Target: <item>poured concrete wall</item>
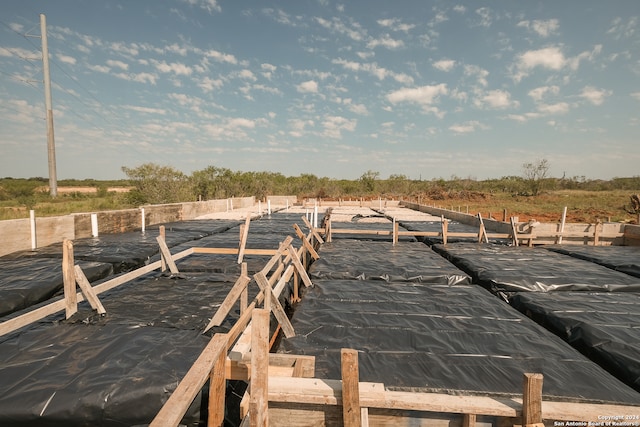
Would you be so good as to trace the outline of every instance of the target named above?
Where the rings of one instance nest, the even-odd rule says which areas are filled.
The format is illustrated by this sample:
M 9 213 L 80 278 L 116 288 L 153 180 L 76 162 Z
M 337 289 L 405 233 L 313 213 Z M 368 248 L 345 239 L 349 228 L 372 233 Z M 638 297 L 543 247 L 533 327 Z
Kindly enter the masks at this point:
M 142 209 L 144 209 L 145 225 L 150 226 L 157 224 L 193 219 L 204 214 L 227 211 L 232 205 L 234 209 L 249 207 L 255 204 L 255 197 L 239 198 L 159 205 L 150 205 L 139 208 L 93 213 L 97 216 L 98 234 L 109 234 L 140 230 L 142 226 Z M 60 242 L 66 239 L 74 239 L 92 237 L 91 213 L 79 213 L 64 216 L 36 218 L 36 247 L 41 247 Z M 25 219 L 0 221 L 0 256 L 19 251 L 32 249 L 30 219 Z

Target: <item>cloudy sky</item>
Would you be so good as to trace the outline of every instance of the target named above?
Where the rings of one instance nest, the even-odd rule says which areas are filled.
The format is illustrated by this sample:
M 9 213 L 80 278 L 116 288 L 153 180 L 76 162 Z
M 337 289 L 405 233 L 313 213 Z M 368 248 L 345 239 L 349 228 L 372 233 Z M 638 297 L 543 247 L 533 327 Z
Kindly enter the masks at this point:
M 124 179 L 121 166 L 135 167 L 147 161 L 170 166 L 187 173 L 212 165 L 238 171 L 273 171 L 292 177 L 306 172 L 322 177 L 355 179 L 371 169 L 385 178 L 394 173 L 424 179 L 456 176 L 483 179 L 522 174 L 522 164 L 544 158 L 550 162 L 552 176 L 607 178 L 640 175 L 640 0 L 547 0 L 543 1 L 315 0 L 278 1 L 236 0 L 117 0 L 83 1 L 6 0 L 0 6 L 0 177 L 48 176 L 43 79 L 41 60 L 39 14 L 46 14 L 50 54 L 58 178 Z

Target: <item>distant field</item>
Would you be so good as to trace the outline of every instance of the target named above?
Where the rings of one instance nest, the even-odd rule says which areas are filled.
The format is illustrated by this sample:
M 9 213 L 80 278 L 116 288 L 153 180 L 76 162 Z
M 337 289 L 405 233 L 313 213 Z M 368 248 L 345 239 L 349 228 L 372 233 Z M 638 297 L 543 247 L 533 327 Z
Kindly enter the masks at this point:
M 559 190 L 546 192 L 537 196 L 520 196 L 507 193 L 467 192 L 463 191 L 444 193 L 436 198 L 424 196 L 418 197 L 402 197 L 423 204 L 475 214 L 479 212 L 485 217 L 491 216 L 496 219 L 502 219 L 505 208 L 507 217 L 516 216 L 522 221 L 533 219 L 544 222 L 560 222 L 563 208 L 567 206 L 567 221 L 592 223 L 598 220 L 607 221 L 637 223 L 639 215 L 626 212 L 625 207 L 630 205 L 630 195 L 640 193 L 640 191 L 615 190 L 607 191 Z M 59 197 L 53 200 L 39 200 L 34 207 L 37 216 L 48 216 L 63 215 L 71 213 L 134 208 L 125 197 L 131 187 L 109 187 L 106 194 L 98 194 L 96 187 L 82 186 L 58 187 Z M 14 202 L 1 202 L 0 207 L 0 219 L 29 218 L 29 211 L 27 207 L 18 205 Z

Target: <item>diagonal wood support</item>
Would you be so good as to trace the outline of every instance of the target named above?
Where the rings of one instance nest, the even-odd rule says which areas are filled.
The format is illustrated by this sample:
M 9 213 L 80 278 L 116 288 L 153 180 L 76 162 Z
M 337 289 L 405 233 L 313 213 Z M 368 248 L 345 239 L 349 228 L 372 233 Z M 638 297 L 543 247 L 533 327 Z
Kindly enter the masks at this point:
M 238 264 L 242 263 L 245 252 L 248 236 L 251 218 L 250 215 L 248 215 L 242 228 L 238 256 Z
M 290 258 L 291 256 L 291 261 L 296 269 L 306 287 L 312 287 L 314 286 L 305 269 L 300 260 L 297 250 L 292 246 L 289 241 L 288 251 Z
M 265 308 L 269 307 L 270 310 L 274 315 L 278 321 L 286 337 L 289 338 L 295 336 L 295 331 L 277 297 L 273 293 L 271 286 L 267 278 L 261 271 L 253 275 L 260 289 L 265 293 Z M 270 300 L 268 305 L 267 301 L 268 297 Z
M 76 265 L 74 268 L 75 274 L 75 280 L 82 292 L 85 298 L 89 303 L 92 308 L 97 311 L 101 315 L 106 313 L 105 309 L 94 290 L 80 266 Z
M 203 333 L 215 326 L 220 326 L 237 300 L 242 296 L 251 280 L 246 274 L 242 275 L 237 280 L 231 290 L 227 295 L 225 299 L 216 312 L 204 330 Z M 241 306 L 241 312 L 243 309 L 242 304 Z M 246 263 L 242 264 L 246 266 Z
M 303 216 L 304 217 L 301 217 L 307 227 L 309 228 L 313 235 L 320 244 L 324 244 L 324 241 L 317 231 L 312 225 L 307 218 Z
M 179 274 L 179 271 L 171 254 L 163 236 L 158 236 L 156 239 L 159 245 L 162 258 L 169 268 L 170 272 L 173 274 Z
M 300 228 L 297 224 L 294 224 L 293 227 L 296 233 L 296 234 L 301 240 L 304 246 L 309 252 L 314 259 L 316 260 L 320 259 L 318 254 Z

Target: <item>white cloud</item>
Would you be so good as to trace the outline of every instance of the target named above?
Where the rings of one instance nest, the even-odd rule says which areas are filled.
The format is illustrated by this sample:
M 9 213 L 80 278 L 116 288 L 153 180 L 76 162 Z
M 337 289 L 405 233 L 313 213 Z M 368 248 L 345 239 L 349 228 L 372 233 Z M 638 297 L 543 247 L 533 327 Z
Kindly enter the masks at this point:
M 76 64 L 76 59 L 70 56 L 61 54 L 57 54 L 56 56 L 60 62 L 72 65 Z
M 509 92 L 502 90 L 492 90 L 487 92 L 483 95 L 476 99 L 474 103 L 479 107 L 486 107 L 496 109 L 503 109 L 511 107 L 518 107 L 520 103 L 511 100 L 511 96 Z
M 449 130 L 457 134 L 464 134 L 474 132 L 478 130 L 485 130 L 489 128 L 478 121 L 468 121 L 461 124 L 456 124 L 449 127 Z
M 193 71 L 191 67 L 181 63 L 169 63 L 162 61 L 152 60 L 153 63 L 156 69 L 162 73 L 172 73 L 178 76 L 183 75 L 187 76 L 191 75 Z
M 407 32 L 416 27 L 414 24 L 406 24 L 402 23 L 398 18 L 394 18 L 392 19 L 382 19 L 377 21 L 378 24 L 384 27 L 389 28 L 394 31 L 398 31 Z
M 327 20 L 323 18 L 317 17 L 315 19 L 318 24 L 327 29 L 347 36 L 355 41 L 363 41 L 366 35 L 366 31 L 358 24 L 352 22 L 350 26 L 341 21 L 340 19 L 335 17 L 331 20 Z
M 370 39 L 367 44 L 367 48 L 374 49 L 379 46 L 381 46 L 392 50 L 399 49 L 404 47 L 404 43 L 402 40 L 392 39 L 387 33 L 379 38 L 375 39 Z
M 550 36 L 556 34 L 559 28 L 559 21 L 556 19 L 545 20 L 547 21 L 540 20 L 526 21 L 520 21 L 517 26 L 526 28 L 531 31 L 532 31 L 545 38 Z
M 106 63 L 109 67 L 114 68 L 119 68 L 124 71 L 128 71 L 129 66 L 128 64 L 121 61 L 115 60 L 107 60 Z
M 486 7 L 483 7 L 476 10 L 476 13 L 480 18 L 479 26 L 480 25 L 484 27 L 490 27 L 492 23 L 492 18 L 490 9 Z
M 244 69 L 240 71 L 237 74 L 238 77 L 247 80 L 256 81 L 257 79 L 252 71 L 248 69 Z
M 611 95 L 613 93 L 610 91 L 600 89 L 590 86 L 586 86 L 581 92 L 580 96 L 590 102 L 594 105 L 601 105 L 606 97 Z
M 585 51 L 574 57 L 567 58 L 559 46 L 551 46 L 536 50 L 531 50 L 521 54 L 517 58 L 515 66 L 517 69 L 513 77 L 515 81 L 519 81 L 535 68 L 541 68 L 554 71 L 559 71 L 564 68 L 568 68 L 574 71 L 578 69 L 579 65 L 582 60 L 593 60 L 602 50 L 602 45 L 595 45 L 592 51 Z
M 211 79 L 210 77 L 206 77 L 201 80 L 197 82 L 198 87 L 199 87 L 206 93 L 213 91 L 215 89 L 219 88 L 223 86 L 223 81 L 220 79 Z
M 354 119 L 350 120 L 340 116 L 326 116 L 324 121 L 322 123 L 323 128 L 324 126 L 323 136 L 334 139 L 342 139 L 342 131 L 354 131 L 358 121 Z
M 555 86 L 546 86 L 535 88 L 528 92 L 528 95 L 536 102 L 540 102 L 546 96 L 550 94 L 553 95 L 557 95 L 561 89 L 559 87 L 554 85 Z
M 309 119 L 308 120 L 296 119 L 292 119 L 288 121 L 290 129 L 289 135 L 293 137 L 302 137 L 304 134 L 307 126 L 314 126 L 314 121 Z
M 87 68 L 93 71 L 104 73 L 108 73 L 110 70 L 111 69 L 107 66 L 101 65 L 87 65 Z
M 465 13 L 467 9 L 466 8 L 464 5 L 457 5 L 453 7 L 453 9 L 454 11 L 460 13 Z
M 396 73 L 379 66 L 375 63 L 361 63 L 339 59 L 334 59 L 331 63 L 341 65 L 346 69 L 353 71 L 363 71 L 375 76 L 380 80 L 384 80 L 385 78 L 390 77 L 402 84 L 413 84 L 413 78 L 407 74 L 401 73 Z
M 638 21 L 638 19 L 636 16 L 632 16 L 625 23 L 622 17 L 617 17 L 612 21 L 611 26 L 607 33 L 611 35 L 616 39 L 629 38 L 635 34 Z
M 234 65 L 238 63 L 238 62 L 234 55 L 230 54 L 223 53 L 215 50 L 209 50 L 205 52 L 205 56 L 213 59 L 219 62 L 232 64 Z
M 318 91 L 318 83 L 315 81 L 311 80 L 299 84 L 297 87 L 297 91 L 301 93 L 317 93 Z
M 117 73 L 113 75 L 116 77 L 124 80 L 131 81 L 141 83 L 149 83 L 155 86 L 158 76 L 155 74 L 142 72 L 144 73 L 136 73 L 138 74 L 133 73 L 129 74 L 123 73 Z
M 488 86 L 487 76 L 488 76 L 490 72 L 478 66 L 474 65 L 464 65 L 464 72 L 465 76 L 475 76 L 479 84 L 484 87 Z
M 433 63 L 432 66 L 437 69 L 442 71 L 447 72 L 451 71 L 455 66 L 457 61 L 448 59 L 443 59 Z
M 148 107 L 137 106 L 131 105 L 125 105 L 121 107 L 130 110 L 147 114 L 156 114 L 163 115 L 167 114 L 165 109 L 161 109 Z
M 211 14 L 214 12 L 218 12 L 218 13 L 222 12 L 221 7 L 217 4 L 217 0 L 182 0 L 192 6 L 197 6 L 205 10 Z
M 554 114 L 564 114 L 568 112 L 570 108 L 569 104 L 565 102 L 562 102 L 554 104 L 538 104 L 538 111 L 543 114 L 553 115 Z
M 415 88 L 405 88 L 397 90 L 388 94 L 387 98 L 392 104 L 396 104 L 402 102 L 416 103 L 429 105 L 437 101 L 440 95 L 445 95 L 449 92 L 446 84 L 437 84 L 439 85 L 417 87 Z
M 640 92 L 634 92 L 636 93 L 631 93 L 631 96 L 637 100 L 639 100 L 640 102 Z

